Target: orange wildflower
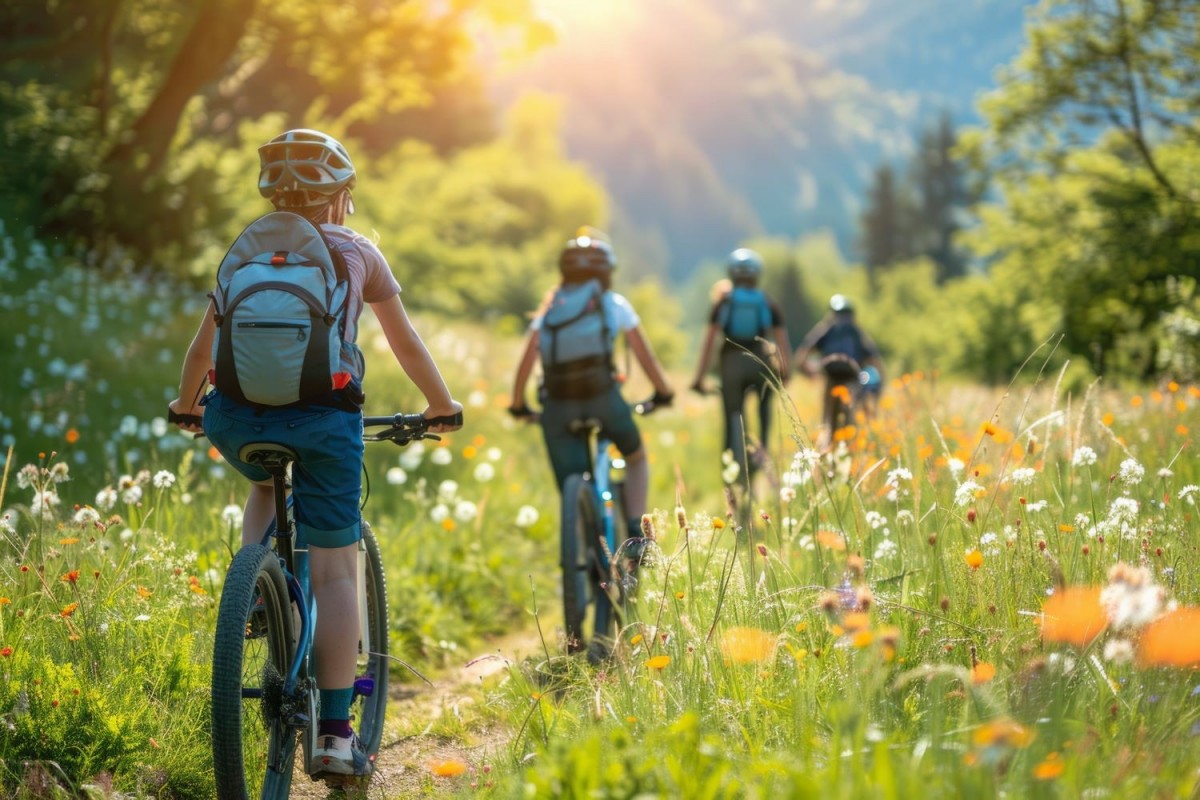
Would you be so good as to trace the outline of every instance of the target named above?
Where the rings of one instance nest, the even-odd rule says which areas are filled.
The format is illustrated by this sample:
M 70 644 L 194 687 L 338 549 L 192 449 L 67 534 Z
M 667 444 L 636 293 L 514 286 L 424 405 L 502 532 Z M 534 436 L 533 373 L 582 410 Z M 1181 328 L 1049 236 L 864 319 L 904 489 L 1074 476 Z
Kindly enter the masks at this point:
M 4 657 L 6 658 L 11 656 L 13 652 L 13 648 L 10 646 L 6 646 L 0 649 L 0 657 Z
M 770 660 L 773 656 L 777 640 L 776 636 L 758 629 L 745 627 L 735 627 L 729 629 L 722 634 L 719 644 L 719 648 L 727 662 L 742 664 L 749 663 L 760 663 Z
M 78 430 L 72 427 L 67 430 L 64 437 L 68 444 L 74 444 L 78 442 L 80 438 L 80 434 Z
M 62 576 L 61 581 L 76 584 L 79 578 L 80 572 L 77 568 L 68 572 Z
M 1008 746 L 1015 748 L 1025 748 L 1033 741 L 1035 734 L 1024 726 L 1008 718 L 1000 718 L 983 724 L 973 732 L 972 737 L 973 743 L 978 747 Z
M 78 544 L 80 541 L 79 537 L 64 537 L 59 540 L 59 545 L 64 546 Z
M 70 616 L 78 609 L 79 605 L 77 602 L 73 602 L 62 608 L 61 613 L 60 611 L 61 616 L 65 618 Z
M 1043 607 L 1040 623 L 1043 639 L 1054 642 L 1064 642 L 1084 648 L 1105 629 L 1108 621 L 1106 613 L 1100 602 L 1100 587 L 1087 587 L 1077 586 L 1061 589 L 1048 599 Z
M 1034 768 L 1033 775 L 1036 779 L 1046 781 L 1057 779 L 1063 773 L 1065 766 L 1061 760 L 1057 752 L 1051 752 L 1040 762 Z
M 456 527 L 455 521 L 451 518 L 447 517 L 441 521 L 441 527 L 447 532 L 453 532 Z
M 651 669 L 662 670 L 670 663 L 670 657 L 666 655 L 659 655 L 651 658 L 645 662 L 645 666 Z
M 139 598 L 144 600 L 149 598 L 153 593 L 152 591 L 143 586 L 136 586 L 136 592 Z
M 846 630 L 853 631 L 864 630 L 869 628 L 870 621 L 868 613 L 860 612 L 850 612 L 845 615 L 842 620 L 842 625 Z
M 985 661 L 980 661 L 975 664 L 971 670 L 971 682 L 976 685 L 981 685 L 990 681 L 995 677 L 996 671 L 995 666 Z
M 832 550 L 838 551 L 842 551 L 846 549 L 846 543 L 842 535 L 836 532 L 827 530 L 817 532 L 816 541 L 820 544 Z
M 716 530 L 722 529 L 726 526 L 725 522 L 722 518 L 718 517 L 714 517 L 712 520 L 712 527 Z
M 471 459 L 475 458 L 478 452 L 476 447 L 473 445 L 466 445 L 462 450 L 462 454 L 465 459 Z
M 434 776 L 444 778 L 455 777 L 462 774 L 467 771 L 468 767 L 465 763 L 454 759 L 447 759 L 445 760 L 437 760 L 429 762 L 427 766 L 429 770 Z
M 967 565 L 973 570 L 977 570 L 984 564 L 984 556 L 979 550 L 975 549 L 965 554 L 964 559 Z
M 1192 667 L 1200 666 L 1200 607 L 1180 607 L 1160 617 L 1145 628 L 1138 642 L 1137 661 L 1142 666 L 1159 666 Z
M 1106 427 L 1112 427 L 1115 421 L 1115 415 L 1111 412 L 1107 412 L 1102 415 L 1101 420 L 1102 424 Z

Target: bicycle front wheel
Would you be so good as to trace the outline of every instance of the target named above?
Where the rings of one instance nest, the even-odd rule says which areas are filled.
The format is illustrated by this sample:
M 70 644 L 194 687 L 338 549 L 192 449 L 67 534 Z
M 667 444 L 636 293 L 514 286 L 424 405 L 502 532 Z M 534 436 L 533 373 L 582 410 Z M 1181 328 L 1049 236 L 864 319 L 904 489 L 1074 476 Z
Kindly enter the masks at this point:
M 291 784 L 298 732 L 284 720 L 284 682 L 296 653 L 295 626 L 287 585 L 276 553 L 264 544 L 245 545 L 235 556 L 227 574 L 219 608 L 214 649 L 212 679 L 212 741 L 217 797 L 221 800 L 247 800 L 251 798 L 287 798 Z
M 584 627 L 587 611 L 599 591 L 599 579 L 593 551 L 597 534 L 597 516 L 591 482 L 582 475 L 575 474 L 568 477 L 563 486 L 561 524 L 561 557 L 564 617 L 564 627 L 568 653 L 584 651 L 588 643 Z
M 368 523 L 363 521 L 363 537 L 359 549 L 359 595 L 360 637 L 358 667 L 358 678 L 355 685 L 355 702 L 359 737 L 365 745 L 368 754 L 373 758 L 381 744 L 388 691 L 388 621 L 386 583 L 378 543 Z

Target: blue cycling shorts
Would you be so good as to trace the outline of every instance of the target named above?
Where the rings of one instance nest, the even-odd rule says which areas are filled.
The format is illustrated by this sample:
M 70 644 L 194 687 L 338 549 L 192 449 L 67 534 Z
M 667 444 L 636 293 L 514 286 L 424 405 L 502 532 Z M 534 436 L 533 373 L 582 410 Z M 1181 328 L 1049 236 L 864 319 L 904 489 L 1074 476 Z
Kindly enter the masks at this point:
M 323 406 L 271 408 L 260 411 L 241 405 L 215 391 L 205 398 L 203 424 L 205 434 L 229 464 L 250 480 L 257 482 L 269 481 L 270 477 L 263 469 L 240 460 L 237 455 L 243 446 L 252 442 L 273 442 L 288 446 L 298 454 L 298 460 L 292 466 L 292 493 L 297 531 L 297 544 L 331 549 L 353 544 L 361 538 L 360 505 L 364 446 L 361 413 Z

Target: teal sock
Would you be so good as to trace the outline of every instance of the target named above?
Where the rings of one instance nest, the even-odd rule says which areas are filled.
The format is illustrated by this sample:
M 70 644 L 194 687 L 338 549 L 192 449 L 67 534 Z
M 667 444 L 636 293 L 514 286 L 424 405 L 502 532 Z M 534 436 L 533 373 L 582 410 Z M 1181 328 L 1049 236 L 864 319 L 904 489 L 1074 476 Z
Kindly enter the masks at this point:
M 341 689 L 320 689 L 320 721 L 339 720 L 350 720 L 350 708 L 353 698 L 353 687 Z

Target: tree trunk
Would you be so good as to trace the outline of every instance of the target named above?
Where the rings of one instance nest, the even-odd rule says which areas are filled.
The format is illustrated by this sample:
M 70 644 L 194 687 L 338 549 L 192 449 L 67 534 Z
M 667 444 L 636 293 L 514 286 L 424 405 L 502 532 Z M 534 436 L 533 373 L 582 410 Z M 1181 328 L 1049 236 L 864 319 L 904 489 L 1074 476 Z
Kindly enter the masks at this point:
M 202 6 L 155 97 L 140 117 L 107 155 L 106 163 L 114 173 L 120 172 L 142 180 L 154 176 L 161 168 L 187 102 L 205 86 L 218 77 L 234 51 L 244 32 L 247 20 L 254 12 L 258 0 L 208 0 Z

